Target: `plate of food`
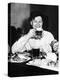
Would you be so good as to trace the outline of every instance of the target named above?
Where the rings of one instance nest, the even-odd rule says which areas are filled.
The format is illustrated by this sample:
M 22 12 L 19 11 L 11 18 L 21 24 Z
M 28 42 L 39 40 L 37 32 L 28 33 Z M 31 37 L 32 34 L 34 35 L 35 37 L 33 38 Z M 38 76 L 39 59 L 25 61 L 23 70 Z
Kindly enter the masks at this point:
M 52 62 L 48 62 L 46 59 L 40 60 L 42 59 L 37 59 L 30 61 L 27 63 L 25 64 L 35 66 L 42 68 L 51 70 L 56 71 L 58 71 L 58 65 L 56 64 L 55 66 L 55 63 L 51 61 Z
M 30 60 L 31 58 L 29 55 L 29 53 L 25 53 L 23 54 L 18 54 L 15 56 L 10 58 L 9 62 L 16 63 L 22 63 Z

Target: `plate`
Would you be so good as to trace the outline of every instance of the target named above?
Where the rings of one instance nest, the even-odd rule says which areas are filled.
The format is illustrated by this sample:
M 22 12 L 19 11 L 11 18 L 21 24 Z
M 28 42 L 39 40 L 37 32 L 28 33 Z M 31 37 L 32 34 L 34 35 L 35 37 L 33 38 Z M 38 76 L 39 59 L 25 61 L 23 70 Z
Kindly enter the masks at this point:
M 31 59 L 28 55 L 24 54 L 18 54 L 18 55 L 12 58 L 12 56 L 9 61 L 9 62 L 16 63 L 20 63 L 28 61 Z
M 30 61 L 27 63 L 25 64 L 35 66 L 42 68 L 51 70 L 56 71 L 58 71 L 58 66 L 54 66 L 50 65 L 48 67 L 47 62 L 46 60 L 36 59 L 31 61 Z

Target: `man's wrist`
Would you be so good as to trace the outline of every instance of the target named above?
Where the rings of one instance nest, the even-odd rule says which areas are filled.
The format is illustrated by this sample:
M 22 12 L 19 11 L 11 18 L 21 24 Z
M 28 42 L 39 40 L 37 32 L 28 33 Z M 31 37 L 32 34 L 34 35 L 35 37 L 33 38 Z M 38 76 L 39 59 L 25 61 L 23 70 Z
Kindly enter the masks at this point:
M 30 39 L 31 38 L 29 34 L 27 34 L 27 38 Z

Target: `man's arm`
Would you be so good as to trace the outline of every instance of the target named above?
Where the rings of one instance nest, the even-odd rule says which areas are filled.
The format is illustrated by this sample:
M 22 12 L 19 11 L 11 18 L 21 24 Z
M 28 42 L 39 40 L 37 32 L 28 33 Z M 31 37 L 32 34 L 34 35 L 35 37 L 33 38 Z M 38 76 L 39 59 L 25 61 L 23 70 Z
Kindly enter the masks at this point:
M 53 40 L 54 42 L 54 37 L 52 33 L 51 32 L 47 32 L 46 35 L 47 41 L 50 45 Z
M 27 35 L 25 35 L 22 37 L 17 41 L 13 44 L 12 49 L 12 53 L 19 52 L 23 52 L 21 51 L 27 49 L 23 46 L 28 42 L 29 38 L 29 36 Z
M 27 34 L 23 36 L 17 41 L 13 44 L 12 49 L 12 53 L 21 52 L 22 52 L 27 49 L 25 47 L 26 44 L 29 40 L 34 34 L 34 30 L 32 29 L 31 29 L 28 34 Z

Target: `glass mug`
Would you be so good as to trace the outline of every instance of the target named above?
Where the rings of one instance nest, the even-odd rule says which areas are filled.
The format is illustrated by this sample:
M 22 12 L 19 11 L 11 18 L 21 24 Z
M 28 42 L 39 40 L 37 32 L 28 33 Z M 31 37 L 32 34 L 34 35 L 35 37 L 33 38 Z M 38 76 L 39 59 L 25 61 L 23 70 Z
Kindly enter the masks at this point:
M 36 31 L 35 34 L 36 34 L 35 38 L 38 39 L 42 38 L 42 31 Z
M 37 59 L 38 58 L 40 53 L 40 49 L 32 49 L 32 54 L 31 52 L 32 59 Z

